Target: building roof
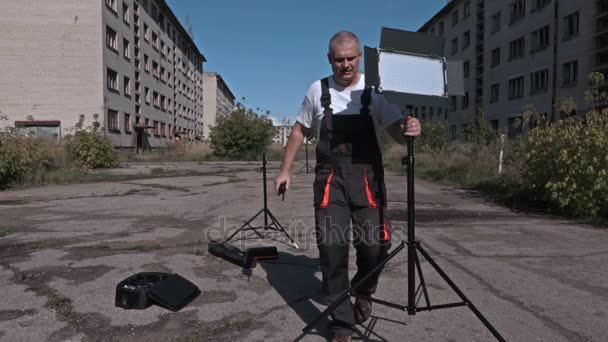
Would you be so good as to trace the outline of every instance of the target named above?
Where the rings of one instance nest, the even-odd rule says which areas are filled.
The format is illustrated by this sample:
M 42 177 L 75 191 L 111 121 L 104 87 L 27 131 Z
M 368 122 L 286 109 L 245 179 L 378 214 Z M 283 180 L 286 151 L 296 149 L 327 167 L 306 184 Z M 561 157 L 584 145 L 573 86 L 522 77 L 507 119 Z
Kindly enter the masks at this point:
M 233 100 L 236 99 L 236 98 L 221 76 L 221 75 L 215 72 L 204 72 L 203 75 L 214 75 L 216 78 L 218 83 L 223 84 L 225 89 L 226 89 Z
M 169 15 L 171 19 L 177 23 L 177 29 L 181 31 L 182 35 L 186 37 L 189 41 L 195 52 L 201 57 L 203 62 L 207 61 L 203 54 L 200 51 L 194 42 L 193 39 L 182 25 L 178 18 L 176 17 L 171 9 L 168 5 L 165 0 L 159 0 L 156 2 L 160 5 L 158 6 L 165 9 L 165 13 Z
M 418 32 L 423 32 L 427 30 L 430 26 L 432 26 L 437 19 L 442 17 L 448 14 L 461 0 L 451 0 L 441 9 L 432 17 L 424 24 L 418 29 Z

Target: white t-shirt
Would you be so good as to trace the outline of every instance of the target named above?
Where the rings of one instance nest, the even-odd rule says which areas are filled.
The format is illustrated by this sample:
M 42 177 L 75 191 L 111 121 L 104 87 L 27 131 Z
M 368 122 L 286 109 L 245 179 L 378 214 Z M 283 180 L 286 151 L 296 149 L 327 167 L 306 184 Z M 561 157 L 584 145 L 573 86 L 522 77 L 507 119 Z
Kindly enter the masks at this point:
M 361 103 L 361 96 L 365 87 L 365 77 L 362 73 L 359 81 L 354 85 L 347 87 L 341 86 L 335 83 L 334 79 L 330 75 L 328 84 L 331 97 L 331 103 L 330 107 L 333 111 L 332 115 L 360 115 Z M 296 121 L 303 125 L 304 127 L 313 129 L 317 137 L 319 137 L 321 122 L 324 115 L 324 110 L 321 101 L 321 81 L 317 80 L 310 85 L 306 93 L 305 97 L 296 117 Z M 371 102 L 369 106 L 370 114 L 374 119 L 376 134 L 380 147 L 382 150 L 381 135 L 383 130 L 398 120 L 401 120 L 403 117 L 398 106 L 388 103 L 382 95 L 373 90 L 371 91 Z

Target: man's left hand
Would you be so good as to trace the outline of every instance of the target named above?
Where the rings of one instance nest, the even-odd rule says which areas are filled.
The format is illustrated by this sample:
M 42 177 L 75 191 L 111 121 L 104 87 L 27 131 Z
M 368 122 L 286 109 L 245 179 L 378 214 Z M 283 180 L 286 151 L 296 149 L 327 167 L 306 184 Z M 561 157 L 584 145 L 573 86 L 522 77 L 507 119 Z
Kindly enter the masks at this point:
M 418 119 L 411 116 L 409 116 L 401 123 L 401 127 L 404 136 L 412 137 L 416 137 L 420 135 L 421 133 L 421 125 L 419 120 Z

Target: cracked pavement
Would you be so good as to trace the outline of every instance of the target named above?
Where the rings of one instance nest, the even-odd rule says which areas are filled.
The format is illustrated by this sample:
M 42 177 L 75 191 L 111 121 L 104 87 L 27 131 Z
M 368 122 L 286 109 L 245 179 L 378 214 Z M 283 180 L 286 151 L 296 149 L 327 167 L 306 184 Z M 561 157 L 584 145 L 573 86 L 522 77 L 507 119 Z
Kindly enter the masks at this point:
M 272 181 L 279 168 L 275 161 L 268 165 L 268 208 L 300 245 L 299 251 L 289 246 L 284 236 L 276 231 L 261 231 L 268 236 L 262 240 L 246 235 L 241 247 L 275 245 L 279 250 L 278 260 L 259 263 L 248 278 L 239 267 L 207 253 L 207 242 L 237 229 L 263 207 L 260 162 L 211 162 L 207 163 L 136 163 L 110 172 L 118 174 L 159 173 L 159 177 L 124 181 L 38 187 L 0 193 L 0 225 L 9 231 L 0 241 L 0 341 L 294 341 L 325 341 L 329 336 L 322 323 L 307 336 L 300 333 L 325 307 L 317 300 L 321 284 L 314 236 L 312 198 L 312 174 L 297 174 L 283 201 L 272 193 Z M 422 246 L 507 341 L 605 341 L 608 330 L 608 231 L 561 218 L 514 212 L 484 200 L 479 194 L 416 180 L 416 235 Z M 358 328 L 353 340 L 372 341 L 493 341 L 493 336 L 466 306 L 412 314 L 375 304 L 372 318 Z M 178 313 L 154 305 L 145 310 L 124 310 L 114 306 L 115 285 L 130 275 L 144 271 L 177 273 L 196 284 L 203 293 Z M 388 263 L 380 279 L 377 297 L 404 305 L 407 299 L 407 254 L 405 250 Z M 405 176 L 387 174 L 389 216 L 393 222 L 393 247 L 404 239 L 406 209 Z M 455 302 L 460 299 L 424 258 L 418 255 L 432 305 Z M 351 247 L 350 276 L 356 271 L 354 252 Z M 262 214 L 252 224 L 263 224 Z

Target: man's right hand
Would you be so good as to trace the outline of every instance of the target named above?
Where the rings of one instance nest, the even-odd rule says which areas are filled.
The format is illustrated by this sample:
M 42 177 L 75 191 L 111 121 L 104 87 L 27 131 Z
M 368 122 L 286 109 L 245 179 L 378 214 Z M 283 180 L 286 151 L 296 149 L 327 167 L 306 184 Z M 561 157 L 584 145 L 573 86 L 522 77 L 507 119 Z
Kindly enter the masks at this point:
M 278 176 L 276 177 L 274 181 L 275 188 L 275 192 L 278 196 L 279 192 L 279 188 L 282 183 L 286 183 L 285 184 L 286 189 L 289 189 L 291 178 L 289 174 L 289 172 L 280 172 Z

